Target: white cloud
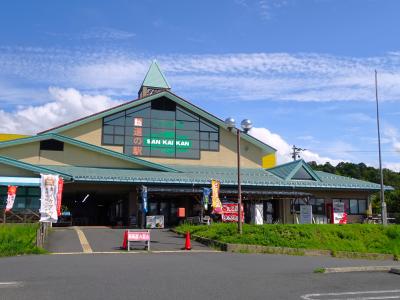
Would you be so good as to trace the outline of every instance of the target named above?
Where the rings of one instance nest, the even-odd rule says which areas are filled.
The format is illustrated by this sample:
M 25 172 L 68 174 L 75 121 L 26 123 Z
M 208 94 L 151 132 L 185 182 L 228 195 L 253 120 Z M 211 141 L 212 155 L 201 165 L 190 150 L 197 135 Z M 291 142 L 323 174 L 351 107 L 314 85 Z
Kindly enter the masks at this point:
M 305 54 L 273 53 L 251 53 L 247 54 L 235 53 L 237 54 L 205 55 L 161 55 L 157 58 L 175 91 L 184 92 L 190 95 L 197 93 L 207 94 L 211 90 L 218 98 L 253 101 L 281 100 L 286 101 L 374 101 L 374 69 L 379 69 L 379 92 L 381 101 L 400 101 L 400 56 L 391 54 L 379 57 L 355 58 L 312 53 Z M 115 49 L 80 48 L 73 50 L 49 48 L 0 47 L 0 85 L 11 85 L 15 81 L 38 85 L 72 87 L 90 93 L 99 93 L 111 96 L 131 95 L 139 86 L 153 57 L 146 56 Z M 10 94 L 8 101 L 14 97 Z
M 277 160 L 278 164 L 288 162 L 292 160 L 291 155 L 292 150 L 292 146 L 279 135 L 270 131 L 266 128 L 252 128 L 249 133 L 256 138 L 273 147 L 277 150 Z M 323 163 L 329 162 L 333 165 L 337 165 L 341 160 L 333 159 L 328 157 L 324 157 L 312 151 L 306 150 L 301 153 L 301 157 L 306 161 L 315 161 L 320 164 L 325 164 Z
M 112 100 L 109 97 L 101 95 L 94 95 L 83 94 L 74 88 L 64 89 L 53 87 L 49 89 L 50 96 L 54 100 L 43 105 L 33 106 L 18 107 L 16 111 L 6 112 L 0 109 L 0 132 L 10 133 L 33 134 L 39 131 L 47 129 L 100 111 L 119 104 L 121 102 Z

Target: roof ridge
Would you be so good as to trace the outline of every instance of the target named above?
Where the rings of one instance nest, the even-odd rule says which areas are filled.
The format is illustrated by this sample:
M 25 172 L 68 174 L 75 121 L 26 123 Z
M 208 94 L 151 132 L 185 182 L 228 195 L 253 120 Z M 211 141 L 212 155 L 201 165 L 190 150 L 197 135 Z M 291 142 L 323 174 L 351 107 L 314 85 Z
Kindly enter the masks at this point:
M 10 157 L 0 155 L 0 163 L 4 163 L 15 167 L 35 172 L 38 171 L 38 172 L 43 171 L 49 171 L 52 173 L 56 173 L 60 175 L 65 178 L 72 178 L 72 176 L 68 174 L 60 172 L 57 171 L 47 167 L 44 167 L 31 164 L 26 162 L 20 161 Z
M 132 156 L 125 155 L 125 154 L 92 144 L 59 134 L 55 133 L 47 133 L 25 138 L 9 141 L 0 143 L 0 148 L 10 146 L 28 143 L 31 142 L 40 141 L 49 138 L 58 139 L 64 142 L 66 142 L 82 148 L 106 155 L 125 160 L 130 162 L 135 163 L 163 171 L 167 171 L 178 172 L 178 171 L 172 168 L 165 166 Z

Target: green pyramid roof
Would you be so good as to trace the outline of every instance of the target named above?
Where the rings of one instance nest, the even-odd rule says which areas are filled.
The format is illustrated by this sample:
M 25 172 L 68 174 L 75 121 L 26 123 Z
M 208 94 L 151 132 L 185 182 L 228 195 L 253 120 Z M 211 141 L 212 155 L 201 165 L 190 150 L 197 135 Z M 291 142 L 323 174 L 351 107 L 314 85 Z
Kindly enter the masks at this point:
M 166 88 L 170 89 L 171 88 L 156 61 L 154 60 L 151 65 L 146 75 L 142 84 L 142 86 L 151 87 L 162 88 Z
M 311 176 L 314 180 L 319 181 L 321 181 L 319 177 L 315 172 L 305 161 L 301 159 L 302 160 L 297 160 L 268 169 L 266 170 L 269 172 L 285 180 L 292 180 L 292 178 L 296 175 L 298 171 L 302 169 Z

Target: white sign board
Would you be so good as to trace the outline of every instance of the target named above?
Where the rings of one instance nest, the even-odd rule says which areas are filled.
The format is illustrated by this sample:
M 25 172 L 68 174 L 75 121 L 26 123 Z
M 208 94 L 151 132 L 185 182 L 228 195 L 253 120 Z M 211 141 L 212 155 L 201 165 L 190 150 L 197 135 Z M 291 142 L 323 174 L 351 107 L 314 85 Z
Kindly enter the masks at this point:
M 146 219 L 146 228 L 153 229 L 157 229 L 157 228 L 161 229 L 164 228 L 164 215 L 155 215 L 151 216 L 147 216 Z
M 313 215 L 312 210 L 312 205 L 300 205 L 300 224 L 312 224 L 312 219 Z
M 347 224 L 347 215 L 345 211 L 345 204 L 336 200 L 333 200 L 333 218 L 334 224 Z
M 263 225 L 263 203 L 255 203 L 253 204 L 252 205 L 252 210 L 251 215 L 252 219 L 252 223 L 256 225 Z

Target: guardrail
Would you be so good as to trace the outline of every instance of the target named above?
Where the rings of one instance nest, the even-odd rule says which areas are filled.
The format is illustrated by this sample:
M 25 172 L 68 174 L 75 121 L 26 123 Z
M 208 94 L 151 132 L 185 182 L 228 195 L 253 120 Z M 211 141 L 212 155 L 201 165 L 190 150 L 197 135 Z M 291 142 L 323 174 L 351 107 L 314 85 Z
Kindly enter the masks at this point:
M 5 212 L 4 209 L 0 216 L 0 223 L 34 223 L 38 222 L 40 218 L 40 215 L 38 211 L 34 211 L 30 209 L 26 209 L 22 210 L 16 210 Z

